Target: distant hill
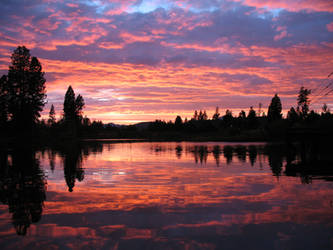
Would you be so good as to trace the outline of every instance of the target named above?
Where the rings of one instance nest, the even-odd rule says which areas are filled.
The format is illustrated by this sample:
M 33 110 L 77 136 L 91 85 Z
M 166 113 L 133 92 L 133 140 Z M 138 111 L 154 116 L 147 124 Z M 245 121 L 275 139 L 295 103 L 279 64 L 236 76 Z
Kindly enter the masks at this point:
M 136 124 L 130 125 L 121 125 L 113 123 L 109 123 L 105 124 L 105 127 L 123 128 L 130 127 L 128 126 L 133 126 L 137 128 L 139 130 L 143 130 L 148 129 L 149 125 L 153 123 L 154 122 L 141 122 Z
M 154 122 L 142 122 L 132 125 L 134 126 L 139 130 L 143 130 L 148 129 L 149 125 L 153 123 Z

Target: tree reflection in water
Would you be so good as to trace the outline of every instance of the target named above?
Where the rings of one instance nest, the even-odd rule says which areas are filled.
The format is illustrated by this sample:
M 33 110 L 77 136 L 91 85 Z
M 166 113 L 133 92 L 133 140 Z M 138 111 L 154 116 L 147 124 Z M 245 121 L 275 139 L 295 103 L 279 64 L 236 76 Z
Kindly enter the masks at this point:
M 64 146 L 56 149 L 61 157 L 62 157 L 64 170 L 64 176 L 69 192 L 73 192 L 76 180 L 80 182 L 84 180 L 84 170 L 82 166 L 84 157 L 86 157 L 91 154 L 96 154 L 94 153 L 102 152 L 103 148 L 103 144 L 97 143 L 83 144 L 72 142 L 73 143 L 68 143 Z
M 68 187 L 68 192 L 73 192 L 73 189 L 75 185 L 75 180 L 77 179 L 80 183 L 84 178 L 84 171 L 82 167 L 82 152 L 79 147 L 74 146 L 74 147 L 67 148 L 66 147 L 62 153 L 63 158 L 64 174 L 65 179 Z
M 219 166 L 220 162 L 220 156 L 221 152 L 222 152 L 220 147 L 219 145 L 215 145 L 213 148 L 212 152 L 217 166 Z
M 1 150 L 0 157 L 0 196 L 1 202 L 8 205 L 9 211 L 12 215 L 12 222 L 18 235 L 25 235 L 30 225 L 39 221 L 41 218 L 43 210 L 43 204 L 46 198 L 46 180 L 43 172 L 40 168 L 40 164 L 38 159 L 36 159 L 35 154 L 31 149 L 25 148 L 18 149 L 14 149 L 10 152 Z
M 287 144 L 267 144 L 263 145 L 250 145 L 246 146 L 242 145 L 224 145 L 223 148 L 219 145 L 214 145 L 210 146 L 204 145 L 197 145 L 186 147 L 186 151 L 192 155 L 196 164 L 200 163 L 202 165 L 207 163 L 207 159 L 212 156 L 215 160 L 216 166 L 220 166 L 221 162 L 220 156 L 223 155 L 227 166 L 233 162 L 235 156 L 238 161 L 242 163 L 249 162 L 253 167 L 258 158 L 260 168 L 262 168 L 262 164 L 263 158 L 268 159 L 268 164 L 272 172 L 272 174 L 278 178 L 283 174 L 289 176 L 300 177 L 302 183 L 310 183 L 314 179 L 323 179 L 327 181 L 333 181 L 333 171 L 331 167 L 333 161 L 328 150 L 318 150 L 318 147 L 309 147 L 309 145 Z M 181 145 L 178 145 L 176 149 L 176 154 L 182 151 Z
M 40 161 L 36 156 L 36 152 L 29 147 L 22 148 L 13 148 L 12 150 L 0 149 L 0 201 L 4 204 L 8 205 L 9 211 L 12 215 L 12 222 L 18 235 L 26 235 L 27 230 L 32 223 L 38 222 L 41 218 L 46 197 L 47 182 L 44 173 L 40 167 Z M 74 188 L 76 180 L 81 181 L 84 179 L 84 171 L 82 167 L 83 158 L 91 153 L 102 152 L 102 144 L 90 144 L 84 146 L 72 143 L 60 148 L 56 147 L 48 150 L 48 155 L 50 167 L 53 173 L 55 166 L 55 157 L 57 154 L 62 158 L 64 169 L 64 177 L 69 191 L 72 192 Z M 41 151 L 43 156 L 45 151 Z
M 285 145 L 243 145 L 239 146 L 235 145 L 215 144 L 191 144 L 187 146 L 180 144 L 173 145 L 172 147 L 163 147 L 158 143 L 153 151 L 161 154 L 165 151 L 174 150 L 178 159 L 184 158 L 188 155 L 193 158 L 199 164 L 208 164 L 212 161 L 215 161 L 217 167 L 222 164 L 229 164 L 233 161 L 240 163 L 247 162 L 253 166 L 259 166 L 261 159 L 268 164 L 271 169 L 273 175 L 278 176 L 285 175 L 290 176 L 294 176 L 301 179 L 302 183 L 310 183 L 316 179 L 322 179 L 328 181 L 333 181 L 332 161 L 329 152 L 313 151 L 311 158 L 305 157 L 302 150 L 305 146 Z M 8 206 L 16 232 L 20 235 L 25 235 L 28 229 L 31 224 L 40 221 L 43 211 L 43 205 L 46 198 L 46 180 L 43 172 L 40 166 L 40 162 L 35 151 L 30 148 L 15 148 L 11 150 L 0 150 L 0 201 Z M 61 158 L 61 162 L 63 166 L 64 176 L 69 192 L 73 192 L 76 182 L 84 180 L 84 172 L 83 163 L 88 155 L 95 154 L 103 151 L 103 143 L 87 144 L 69 143 L 64 147 L 48 148 L 45 152 L 52 171 L 57 167 L 57 158 Z M 242 164 L 237 164 L 237 166 L 242 166 Z

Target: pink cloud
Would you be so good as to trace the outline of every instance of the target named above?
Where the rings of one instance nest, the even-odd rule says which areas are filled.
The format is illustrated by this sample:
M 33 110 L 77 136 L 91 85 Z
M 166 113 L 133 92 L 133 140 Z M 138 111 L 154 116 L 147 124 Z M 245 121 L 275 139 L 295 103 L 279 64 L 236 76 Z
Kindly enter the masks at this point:
M 279 34 L 274 36 L 274 40 L 277 41 L 282 39 L 288 36 L 287 30 L 285 29 L 287 29 L 286 26 L 279 26 L 275 29 L 279 32 L 281 33 Z
M 330 23 L 326 25 L 328 31 L 333 32 L 333 22 Z
M 332 1 L 322 0 L 315 0 L 317 1 L 309 0 L 293 0 L 295 1 L 283 0 L 244 0 L 243 2 L 247 5 L 256 7 L 261 8 L 266 7 L 272 9 L 280 8 L 287 9 L 293 11 L 297 11 L 301 10 L 306 9 L 314 11 L 324 11 L 333 12 L 333 3 Z

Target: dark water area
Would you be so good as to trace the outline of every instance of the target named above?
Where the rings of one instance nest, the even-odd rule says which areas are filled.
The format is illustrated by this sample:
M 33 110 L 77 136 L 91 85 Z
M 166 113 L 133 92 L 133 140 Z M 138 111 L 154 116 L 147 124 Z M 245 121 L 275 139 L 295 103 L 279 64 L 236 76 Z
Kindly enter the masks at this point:
M 333 164 L 332 155 L 320 151 L 310 152 L 301 147 L 260 143 L 176 142 L 142 142 L 128 143 L 87 142 L 78 144 L 66 144 L 62 147 L 48 147 L 35 150 L 29 148 L 0 148 L 0 249 L 272 249 L 333 249 Z

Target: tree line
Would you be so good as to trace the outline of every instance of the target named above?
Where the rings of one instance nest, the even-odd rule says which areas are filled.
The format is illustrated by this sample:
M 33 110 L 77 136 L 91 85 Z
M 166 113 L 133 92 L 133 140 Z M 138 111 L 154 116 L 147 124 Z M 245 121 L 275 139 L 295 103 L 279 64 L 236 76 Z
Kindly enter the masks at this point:
M 60 121 L 56 121 L 54 106 L 52 104 L 49 114 L 49 118 L 47 124 L 40 120 L 41 112 L 46 102 L 46 82 L 40 61 L 36 57 L 32 57 L 29 50 L 24 46 L 19 46 L 14 51 L 11 57 L 11 63 L 7 75 L 3 75 L 0 79 L 0 127 L 2 132 L 8 132 L 14 135 L 21 136 L 33 136 L 37 134 L 42 126 L 53 126 L 57 124 L 63 128 L 68 134 L 76 136 L 79 125 L 83 122 L 82 112 L 85 105 L 83 97 L 79 94 L 76 98 L 73 88 L 69 86 L 64 97 L 63 112 L 63 116 Z
M 258 113 L 252 106 L 247 113 L 242 109 L 236 117 L 231 110 L 227 109 L 224 115 L 221 115 L 218 106 L 210 120 L 205 110 L 195 110 L 192 118 L 183 120 L 179 114 L 174 121 L 168 121 L 157 120 L 142 127 L 134 125 L 128 126 L 114 126 L 97 121 L 91 122 L 88 117 L 83 117 L 84 99 L 80 94 L 76 96 L 73 89 L 70 85 L 65 93 L 61 118 L 57 121 L 55 107 L 51 105 L 48 121 L 40 120 L 41 112 L 46 102 L 46 82 L 40 61 L 35 57 L 31 56 L 29 50 L 23 46 L 19 46 L 14 51 L 11 57 L 11 62 L 7 75 L 3 75 L 0 79 L 0 130 L 4 135 L 27 136 L 37 136 L 50 134 L 68 137 L 93 136 L 120 137 L 153 137 L 177 132 L 191 135 L 203 133 L 216 133 L 226 136 L 231 136 L 251 131 L 255 134 L 265 137 L 269 134 L 274 135 L 284 133 L 289 127 L 314 125 L 318 127 L 324 124 L 331 124 L 332 114 L 325 103 L 320 114 L 310 109 L 310 98 L 311 90 L 301 87 L 297 99 L 297 106 L 291 108 L 285 119 L 282 114 L 282 103 L 277 93 L 273 96 L 267 111 L 267 115 L 261 111 L 261 104 Z

